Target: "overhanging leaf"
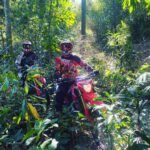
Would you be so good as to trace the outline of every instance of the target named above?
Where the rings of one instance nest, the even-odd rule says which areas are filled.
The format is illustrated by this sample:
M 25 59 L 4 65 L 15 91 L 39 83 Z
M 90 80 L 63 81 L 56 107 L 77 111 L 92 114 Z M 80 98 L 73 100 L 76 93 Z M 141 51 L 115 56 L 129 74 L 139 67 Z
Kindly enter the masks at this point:
M 30 103 L 28 102 L 27 104 L 30 111 L 34 118 L 38 120 L 40 119 L 40 117 L 39 113 L 38 113 L 36 108 Z
M 36 137 L 30 137 L 30 138 L 26 140 L 25 144 L 28 146 L 29 145 L 34 141 Z
M 28 94 L 29 90 L 29 88 L 27 82 L 25 82 L 25 93 Z
M 21 120 L 21 115 L 22 117 L 21 113 L 18 117 L 17 122 L 17 124 L 19 124 Z
M 51 137 L 50 139 L 48 139 L 41 144 L 40 146 L 43 150 L 50 142 L 51 144 L 52 139 Z
M 28 130 L 30 131 L 26 133 L 23 139 L 23 141 L 27 140 L 28 139 L 31 137 L 34 137 L 32 136 L 36 133 L 35 129 L 30 129 L 32 130 Z M 35 140 L 35 137 L 34 138 Z
M 51 150 L 55 150 L 57 148 L 58 140 L 57 142 L 54 138 L 51 143 L 52 144 L 48 146 L 48 149 Z
M 41 87 L 43 86 L 43 82 L 42 84 L 39 80 L 38 82 L 38 79 L 33 80 Z
M 133 11 L 133 6 L 130 6 L 129 9 L 129 13 L 132 13 Z

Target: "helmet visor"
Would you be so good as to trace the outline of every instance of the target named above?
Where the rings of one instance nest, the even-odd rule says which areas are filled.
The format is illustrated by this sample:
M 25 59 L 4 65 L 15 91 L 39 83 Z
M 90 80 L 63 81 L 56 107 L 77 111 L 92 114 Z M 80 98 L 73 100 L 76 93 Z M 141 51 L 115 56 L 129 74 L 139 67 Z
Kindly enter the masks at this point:
M 30 44 L 23 44 L 23 48 L 26 49 L 31 49 L 32 45 Z

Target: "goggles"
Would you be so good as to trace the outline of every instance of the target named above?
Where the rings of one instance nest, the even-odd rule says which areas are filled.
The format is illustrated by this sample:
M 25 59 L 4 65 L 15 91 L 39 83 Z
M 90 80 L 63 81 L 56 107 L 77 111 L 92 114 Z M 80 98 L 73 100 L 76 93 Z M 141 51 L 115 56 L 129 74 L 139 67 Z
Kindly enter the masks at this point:
M 30 44 L 23 44 L 23 48 L 26 49 L 31 49 L 32 45 Z
M 67 50 L 71 50 L 72 49 L 72 45 L 69 43 L 64 43 L 66 44 L 61 44 L 61 48 L 63 51 L 66 47 Z

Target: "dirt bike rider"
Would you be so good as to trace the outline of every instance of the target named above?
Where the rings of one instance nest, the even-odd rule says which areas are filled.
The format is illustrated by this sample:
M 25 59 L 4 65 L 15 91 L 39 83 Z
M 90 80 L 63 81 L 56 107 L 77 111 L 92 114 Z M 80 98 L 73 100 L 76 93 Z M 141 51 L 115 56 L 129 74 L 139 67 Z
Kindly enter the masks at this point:
M 20 55 L 19 54 L 15 62 L 15 63 L 17 67 L 18 73 L 18 75 L 21 80 L 20 79 L 21 85 L 22 86 L 24 86 L 24 83 L 26 79 L 27 70 L 27 66 L 30 67 L 37 63 L 38 62 L 34 62 L 38 60 L 38 58 L 36 54 L 32 51 L 32 45 L 31 41 L 24 41 L 22 44 L 23 50 Z
M 86 71 L 88 72 L 88 73 L 93 71 L 92 67 L 91 67 L 80 58 L 77 56 L 72 54 L 72 52 L 73 44 L 69 41 L 63 41 L 60 45 L 61 51 L 62 49 L 62 56 L 60 57 L 56 57 L 55 60 L 56 65 L 55 72 L 55 79 L 58 80 L 59 80 L 59 78 L 65 79 L 68 78 L 72 78 L 74 79 L 78 74 L 78 72 L 77 67 L 80 66 Z M 60 84 L 57 91 L 56 92 L 55 106 L 56 112 L 57 114 L 61 114 L 64 102 L 64 100 L 65 96 L 69 89 L 72 84 L 73 83 L 69 83 L 65 82 L 67 83 Z

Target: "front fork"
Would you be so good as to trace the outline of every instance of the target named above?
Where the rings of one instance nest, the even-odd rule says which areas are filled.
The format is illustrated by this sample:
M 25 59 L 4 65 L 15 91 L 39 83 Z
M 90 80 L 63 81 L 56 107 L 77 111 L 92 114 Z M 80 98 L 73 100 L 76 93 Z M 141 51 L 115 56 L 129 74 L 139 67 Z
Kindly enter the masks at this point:
M 86 105 L 84 101 L 81 93 L 79 89 L 76 88 L 75 91 L 76 97 L 77 95 L 77 100 L 79 100 L 79 104 L 81 109 L 81 112 L 84 113 L 85 108 L 86 110 Z
M 85 114 L 85 115 L 92 124 L 94 122 L 92 118 L 91 119 L 91 115 L 89 109 L 86 104 L 82 96 L 82 94 L 79 89 L 75 89 L 75 94 L 76 94 L 78 98 L 77 98 L 79 101 L 79 103 L 81 110 L 82 113 Z

